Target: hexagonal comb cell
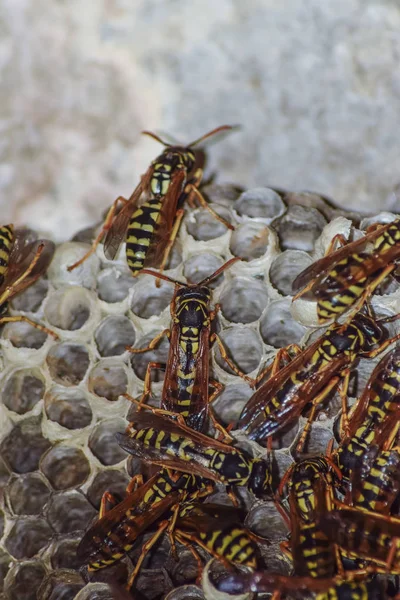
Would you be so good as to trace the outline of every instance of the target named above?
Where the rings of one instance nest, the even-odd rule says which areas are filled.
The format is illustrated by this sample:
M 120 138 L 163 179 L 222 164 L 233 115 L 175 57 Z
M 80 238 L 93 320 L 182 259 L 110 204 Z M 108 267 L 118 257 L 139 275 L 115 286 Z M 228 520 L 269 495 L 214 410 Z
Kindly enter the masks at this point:
M 156 278 L 151 276 L 141 276 L 140 285 L 136 285 L 134 289 L 131 304 L 131 309 L 133 313 L 142 318 L 147 319 L 153 316 L 158 316 L 165 308 L 169 306 L 173 296 L 174 291 L 174 287 L 171 283 L 161 280 L 158 288 L 156 284 Z
M 261 319 L 260 324 L 260 333 L 265 343 L 276 348 L 281 348 L 294 343 L 299 343 L 306 332 L 307 328 L 303 326 L 293 319 L 290 310 L 291 303 L 289 299 L 284 299 L 271 302 L 268 307 L 268 309 Z
M 195 240 L 208 241 L 219 237 L 225 234 L 228 230 L 224 224 L 213 216 L 210 212 L 201 208 L 190 214 L 185 220 L 186 228 L 188 232 Z M 232 216 L 230 211 L 225 207 L 215 204 L 211 204 L 210 206 L 217 214 L 228 222 L 232 222 Z
M 50 449 L 43 457 L 40 464 L 40 469 L 47 478 L 52 486 L 56 490 L 64 490 L 72 488 L 76 488 L 84 483 L 88 477 L 90 472 L 90 465 L 84 453 L 80 449 L 62 444 L 58 444 Z
M 272 261 L 269 272 L 269 277 L 272 284 L 282 295 L 293 295 L 292 284 L 296 277 L 301 272 L 313 262 L 310 256 L 304 252 L 295 250 L 287 250 L 280 254 Z
M 126 351 L 126 346 L 133 346 L 135 342 L 135 331 L 132 323 L 127 317 L 121 316 L 109 316 L 101 322 L 95 333 L 95 339 L 99 353 L 103 357 L 108 357 L 122 354 Z
M 85 393 L 79 388 L 67 388 L 60 386 L 54 386 L 45 394 L 45 408 L 47 417 L 52 421 L 59 423 L 61 426 L 71 430 L 84 428 L 90 424 L 92 419 L 92 411 Z
M 223 265 L 223 261 L 219 256 L 209 253 L 200 253 L 192 256 L 185 261 L 183 273 L 188 282 L 197 283 L 201 281 L 210 275 Z M 223 273 L 221 276 L 214 280 L 209 284 L 209 287 L 214 288 L 223 280 Z
M 83 327 L 89 318 L 93 300 L 89 291 L 81 287 L 73 286 L 67 288 L 58 290 L 52 293 L 48 299 L 45 308 L 45 315 L 50 325 L 64 330 L 73 331 L 77 330 Z
M 116 401 L 120 395 L 127 392 L 128 379 L 125 366 L 120 362 L 118 363 L 111 359 L 104 359 L 99 361 L 95 367 L 89 372 L 88 386 L 89 390 L 93 393 L 112 402 Z
M 19 473 L 27 473 L 36 470 L 38 467 L 40 458 L 43 454 L 52 444 L 41 434 L 41 417 L 33 417 L 23 421 L 14 427 L 10 433 L 4 438 L 0 446 L 0 453 L 13 471 Z
M 42 347 L 47 338 L 47 333 L 32 326 L 31 324 L 22 321 L 20 322 L 14 322 L 6 325 L 3 335 L 4 338 L 8 339 L 15 348 L 25 348 L 38 349 Z
M 110 304 L 123 301 L 127 296 L 130 290 L 137 281 L 132 276 L 128 269 L 120 269 L 114 266 L 109 268 L 106 268 L 99 273 L 97 280 L 97 291 L 100 299 Z
M 20 518 L 15 522 L 8 533 L 5 542 L 5 547 L 12 556 L 17 559 L 28 559 L 33 557 L 41 550 L 48 545 L 53 532 L 45 519 L 36 516 L 35 518 Z
M 116 496 L 122 499 L 125 495 L 126 488 L 129 482 L 129 478 L 126 472 L 113 469 L 108 469 L 97 474 L 90 486 L 86 494 L 88 499 L 95 508 L 99 509 L 102 496 L 105 490 Z
M 81 532 L 72 538 L 64 538 L 55 540 L 52 544 L 51 553 L 51 564 L 54 569 L 73 569 L 77 570 L 80 568 L 81 564 L 77 557 L 77 548 L 79 544 L 81 536 Z
M 229 321 L 237 323 L 249 323 L 258 320 L 262 313 L 268 302 L 268 293 L 267 288 L 264 283 L 256 279 L 247 279 L 237 277 L 224 287 L 219 300 L 222 308 L 222 312 Z
M 237 421 L 244 406 L 254 392 L 250 387 L 250 386 L 243 382 L 243 383 L 228 385 L 225 388 L 212 404 L 212 409 L 215 413 L 220 421 L 225 425 L 236 422 Z
M 112 465 L 117 463 L 127 457 L 126 453 L 119 446 L 115 439 L 115 433 L 122 432 L 126 429 L 127 422 L 122 419 L 114 419 L 101 422 L 94 429 L 89 439 L 89 447 L 92 452 L 103 465 Z
M 264 219 L 272 220 L 282 215 L 286 211 L 286 207 L 279 194 L 269 188 L 255 188 L 244 192 L 240 196 L 234 203 L 234 207 L 237 212 L 251 217 L 258 217 Z
M 256 222 L 250 222 L 239 225 L 231 235 L 230 246 L 230 250 L 233 255 L 240 258 L 245 261 L 250 261 L 259 258 L 265 254 L 268 248 L 269 238 L 271 234 L 269 229 L 265 224 Z
M 286 213 L 274 224 L 279 236 L 281 248 L 285 250 L 288 249 L 294 249 L 307 251 L 311 251 L 317 238 L 318 238 L 327 222 L 324 216 L 316 209 L 312 207 L 306 207 L 299 205 L 293 205 L 288 208 Z
M 224 330 L 219 334 L 227 352 L 229 357 L 242 372 L 246 374 L 252 372 L 259 366 L 262 354 L 262 344 L 261 340 L 256 332 L 248 328 L 236 327 L 231 327 Z M 218 347 L 215 351 L 216 362 L 226 371 L 233 374 L 233 371 L 222 357 Z
M 25 563 L 13 565 L 7 575 L 4 588 L 7 595 L 7 600 L 37 600 L 37 591 L 46 573 L 46 571 L 42 563 L 33 561 Z
M 77 594 L 85 585 L 80 575 L 72 571 L 65 569 L 61 569 L 52 573 L 51 573 L 44 578 L 37 593 L 37 600 L 74 600 Z
M 82 494 L 76 491 L 70 491 L 70 492 L 53 495 L 49 503 L 47 510 L 47 520 L 54 530 L 58 533 L 70 533 L 79 530 L 84 530 L 89 522 L 95 517 L 96 511 Z
M 88 352 L 84 345 L 74 344 L 66 342 L 62 342 L 54 345 L 49 351 L 46 360 L 52 379 L 56 382 L 68 386 L 77 385 L 82 381 L 89 366 L 90 361 Z
M 24 414 L 32 409 L 43 397 L 45 386 L 44 378 L 39 369 L 35 368 L 31 369 L 20 369 L 11 373 L 8 377 L 4 384 L 1 396 L 3 404 L 12 411 L 20 414 Z
M 9 483 L 5 491 L 7 502 L 14 514 L 19 515 L 31 515 L 40 514 L 50 497 L 51 491 L 40 473 L 30 473 L 24 476 L 12 479 Z
M 9 570 L 12 565 L 12 560 L 9 554 L 2 549 L 0 547 L 0 592 L 4 591 L 3 590 L 5 579 L 7 574 Z
M 17 294 L 12 300 L 10 304 L 13 310 L 28 312 L 36 312 L 40 307 L 48 292 L 49 285 L 46 279 L 41 278 L 21 293 Z

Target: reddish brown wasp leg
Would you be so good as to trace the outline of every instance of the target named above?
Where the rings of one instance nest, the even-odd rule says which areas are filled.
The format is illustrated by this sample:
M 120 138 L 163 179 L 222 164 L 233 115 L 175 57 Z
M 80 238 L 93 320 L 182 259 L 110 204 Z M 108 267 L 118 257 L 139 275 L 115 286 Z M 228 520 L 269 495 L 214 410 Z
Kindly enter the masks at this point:
M 143 478 L 143 474 L 137 474 L 133 476 L 126 489 L 126 494 L 129 495 L 135 491 L 144 484 Z
M 303 431 L 298 443 L 296 447 L 296 452 L 301 453 L 303 449 L 312 425 L 318 405 L 323 402 L 323 401 L 332 390 L 337 386 L 340 381 L 341 377 L 335 375 L 330 381 L 322 392 L 315 397 L 312 401 L 312 408 L 306 424 Z
M 172 509 L 172 516 L 169 521 L 169 525 L 167 531 L 170 542 L 171 549 L 171 553 L 174 558 L 177 562 L 178 558 L 174 536 L 174 530 L 176 526 L 176 523 L 180 508 L 180 504 L 176 504 Z
M 168 410 L 152 407 L 146 405 L 146 409 L 157 415 L 171 417 L 180 425 L 187 426 L 183 416 L 177 413 Z M 122 394 L 122 396 L 134 404 L 136 404 L 139 408 L 143 406 L 142 398 L 139 400 L 137 400 L 128 394 Z M 148 370 L 151 364 L 153 367 L 162 368 L 165 366 L 158 363 L 149 363 Z M 129 430 L 129 424 L 128 427 Z
M 169 329 L 165 329 L 152 340 L 151 341 L 148 346 L 147 346 L 143 348 L 134 348 L 130 346 L 126 346 L 125 349 L 131 353 L 133 354 L 137 354 L 146 352 L 154 349 L 160 341 L 161 340 L 163 336 L 167 336 L 169 338 L 170 334 L 170 330 Z
M 341 398 L 342 416 L 340 425 L 340 429 L 341 433 L 343 432 L 346 439 L 350 436 L 350 428 L 348 414 L 348 408 L 347 403 L 349 382 L 351 370 L 347 369 L 342 372 L 343 379 L 339 387 L 339 394 Z
M 398 334 L 397 334 L 391 338 L 385 341 L 381 344 L 375 349 L 368 352 L 363 353 L 362 356 L 368 358 L 373 358 L 378 355 L 382 352 L 389 346 L 400 338 L 400 333 Z M 399 317 L 400 319 L 400 314 Z
M 217 334 L 213 333 L 210 337 L 210 344 L 216 342 L 220 351 L 221 356 L 227 364 L 234 372 L 237 375 L 243 379 L 252 386 L 254 380 L 250 378 L 241 371 L 233 362 L 228 356 L 225 348 L 221 340 Z
M 179 209 L 176 213 L 174 225 L 167 245 L 160 265 L 158 268 L 161 272 L 164 270 L 166 264 L 177 235 L 179 231 L 180 225 L 184 215 L 184 209 Z M 158 277 L 156 280 L 156 287 L 160 287 L 160 280 Z
M 232 443 L 233 439 L 228 432 L 217 420 L 211 407 L 209 410 L 209 415 L 215 430 L 219 432 L 223 436 L 220 439 L 224 440 L 227 443 Z M 209 406 L 213 402 L 216 397 L 221 393 L 224 388 L 224 385 L 214 380 L 210 382 L 210 386 L 214 388 L 213 392 L 210 396 L 208 400 Z
M 125 204 L 129 201 L 121 196 L 119 196 L 113 203 L 108 212 L 102 228 L 101 230 L 93 242 L 90 248 L 83 257 L 73 264 L 67 267 L 67 271 L 71 271 L 80 265 L 90 257 L 95 251 L 97 247 L 106 233 L 110 228 L 112 224 L 116 211 L 118 203 L 121 202 Z
M 389 435 L 387 439 L 384 443 L 382 447 L 384 451 L 392 449 L 393 445 L 400 427 L 400 422 L 397 420 Z
M 130 576 L 126 588 L 129 592 L 140 570 L 142 564 L 145 558 L 148 553 L 158 540 L 167 528 L 169 524 L 168 521 L 165 521 L 160 524 L 158 529 L 152 537 L 143 545 L 141 553 L 133 571 Z
M 111 508 L 116 505 L 118 501 L 112 493 L 106 491 L 103 493 L 100 504 L 99 513 L 99 520 L 111 509 L 107 508 L 107 504 L 111 504 Z M 133 476 L 131 480 L 126 489 L 126 494 L 129 495 L 135 490 L 143 484 L 143 476 L 140 474 L 136 474 L 138 475 Z
M 12 293 L 13 289 L 17 288 L 32 272 L 38 262 L 44 248 L 44 244 L 43 243 L 38 246 L 34 257 L 28 267 L 19 278 L 14 281 L 11 285 L 6 287 L 3 293 L 0 297 L 0 304 L 6 302 Z M 10 322 L 14 322 L 23 321 L 28 323 L 35 328 L 44 332 L 48 335 L 51 335 L 55 339 L 59 339 L 59 337 L 56 333 L 37 323 L 25 316 L 21 315 L 18 316 L 0 317 L 0 324 Z
M 296 344 L 291 344 L 286 347 L 279 349 L 271 363 L 266 367 L 260 371 L 260 372 L 254 380 L 253 387 L 259 383 L 266 375 L 271 370 L 271 378 L 278 373 L 284 365 L 291 361 L 293 357 L 290 356 L 289 352 L 292 351 L 295 356 L 301 352 L 301 348 Z
M 122 396 L 131 402 L 137 405 L 139 411 L 145 405 L 147 404 L 148 399 L 151 395 L 151 371 L 154 369 L 160 369 L 164 368 L 164 364 L 154 362 L 150 362 L 147 366 L 146 371 L 144 382 L 144 390 L 142 395 L 139 400 L 134 399 L 133 397 L 128 394 L 122 394 Z
M 206 209 L 214 218 L 224 224 L 228 229 L 233 230 L 235 229 L 235 227 L 215 212 L 209 205 L 206 201 L 203 196 L 194 184 L 188 184 L 187 188 L 185 191 L 189 192 L 188 203 L 190 203 L 189 199 L 191 196 L 191 194 L 194 194 L 202 207 Z
M 181 536 L 178 530 L 175 534 L 176 540 L 189 550 L 193 556 L 197 564 L 197 569 L 198 575 L 196 580 L 196 584 L 200 585 L 203 566 L 202 560 L 200 556 L 193 547 L 192 543 L 184 538 L 182 534 Z
M 23 315 L 19 315 L 17 316 L 9 316 L 0 318 L 0 325 L 11 322 L 25 322 L 29 324 L 33 327 L 51 336 L 58 341 L 59 337 L 56 333 L 42 325 L 39 324 L 27 317 Z

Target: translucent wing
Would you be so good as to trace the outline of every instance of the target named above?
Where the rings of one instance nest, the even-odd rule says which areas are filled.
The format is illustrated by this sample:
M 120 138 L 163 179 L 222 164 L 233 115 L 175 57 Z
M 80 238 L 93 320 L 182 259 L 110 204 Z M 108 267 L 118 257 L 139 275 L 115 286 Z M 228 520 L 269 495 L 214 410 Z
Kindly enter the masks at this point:
M 93 561 L 97 555 L 102 555 L 102 546 L 107 546 L 109 539 L 120 544 L 122 552 L 125 546 L 130 544 L 155 521 L 179 500 L 179 492 L 173 492 L 157 503 L 147 504 L 143 502 L 147 492 L 151 489 L 158 477 L 157 474 L 109 511 L 86 532 L 77 549 L 77 557 L 84 564 Z
M 114 259 L 122 242 L 124 241 L 126 233 L 131 217 L 138 206 L 143 192 L 146 192 L 151 178 L 153 174 L 153 167 L 150 167 L 142 178 L 141 181 L 132 194 L 128 201 L 115 217 L 109 230 L 106 235 L 104 242 L 104 252 L 107 259 L 112 260 Z
M 176 217 L 178 201 L 183 189 L 186 179 L 186 172 L 183 168 L 174 173 L 167 193 L 162 200 L 162 205 L 160 217 L 158 224 L 153 236 L 144 261 L 144 266 L 147 268 L 152 267 L 156 268 L 160 266 L 163 260 L 171 235 Z
M 38 240 L 25 245 L 21 239 L 17 237 L 10 254 L 9 265 L 6 275 L 5 281 L 2 287 L 12 288 L 10 298 L 33 284 L 39 277 L 45 273 L 53 257 L 55 249 L 54 243 L 48 240 Z

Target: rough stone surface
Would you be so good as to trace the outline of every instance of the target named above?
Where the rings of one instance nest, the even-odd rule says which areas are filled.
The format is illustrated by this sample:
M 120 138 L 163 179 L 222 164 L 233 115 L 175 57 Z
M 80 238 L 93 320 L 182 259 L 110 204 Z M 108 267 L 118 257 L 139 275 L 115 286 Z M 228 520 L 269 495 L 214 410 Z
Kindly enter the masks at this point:
M 150 162 L 161 150 L 155 142 L 138 135 L 143 128 L 167 132 L 185 142 L 222 123 L 241 123 L 243 129 L 212 148 L 210 165 L 220 178 L 251 186 L 268 184 L 289 189 L 312 189 L 331 196 L 339 203 L 367 210 L 384 205 L 388 192 L 398 181 L 400 162 L 396 124 L 400 119 L 398 55 L 400 50 L 400 6 L 391 0 L 339 0 L 335 2 L 254 0 L 248 4 L 235 0 L 195 0 L 187 4 L 176 0 L 113 0 L 94 2 L 29 0 L 0 0 L 1 19 L 0 66 L 2 89 L 0 104 L 1 145 L 0 189 L 2 220 L 26 224 L 59 240 L 70 238 L 75 231 L 95 221 L 118 194 L 129 195 Z

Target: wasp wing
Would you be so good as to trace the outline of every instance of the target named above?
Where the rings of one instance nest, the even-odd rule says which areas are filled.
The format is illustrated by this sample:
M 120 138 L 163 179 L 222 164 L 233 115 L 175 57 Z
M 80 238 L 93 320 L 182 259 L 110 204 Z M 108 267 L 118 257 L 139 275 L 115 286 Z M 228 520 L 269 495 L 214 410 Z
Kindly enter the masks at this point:
M 173 492 L 158 502 L 149 504 L 144 501 L 146 494 L 153 486 L 158 477 L 157 473 L 147 482 L 109 511 L 86 532 L 77 549 L 77 557 L 83 564 L 93 562 L 97 555 L 102 556 L 102 547 L 110 544 L 109 540 L 120 547 L 121 551 L 127 546 L 133 543 L 138 536 L 142 533 L 163 514 L 171 508 L 179 499 L 179 492 Z
M 9 265 L 6 275 L 5 281 L 2 287 L 12 288 L 10 298 L 33 284 L 39 277 L 45 273 L 53 257 L 55 250 L 55 244 L 49 240 L 38 240 L 25 244 L 19 236 L 17 236 L 10 254 Z M 32 263 L 36 260 L 37 261 L 32 268 Z
M 194 379 L 186 421 L 189 426 L 197 431 L 201 431 L 204 427 L 207 418 L 208 410 L 209 363 L 209 328 L 203 328 L 200 334 L 199 347 L 196 357 L 196 362 L 194 372 Z M 177 403 L 179 403 L 178 377 L 177 372 L 181 360 L 180 356 L 181 350 L 179 345 L 180 325 L 175 323 L 172 328 L 170 340 L 170 348 L 164 382 L 161 408 L 171 412 L 180 412 Z
M 310 291 L 311 295 L 313 291 L 338 262 L 352 254 L 361 252 L 367 244 L 373 242 L 380 234 L 382 228 L 367 234 L 358 240 L 349 243 L 332 252 L 313 263 L 298 275 L 293 282 L 292 287 L 292 292 L 297 293 L 310 283 L 314 278 L 316 280 Z
M 179 198 L 183 190 L 186 179 L 186 170 L 180 169 L 174 173 L 166 195 L 162 199 L 162 205 L 159 219 L 144 261 L 144 267 L 158 268 L 162 263 L 166 251 L 169 244 L 175 221 Z
M 143 193 L 146 193 L 154 170 L 152 165 L 146 172 L 138 185 L 135 189 L 127 202 L 114 218 L 110 228 L 107 233 L 104 242 L 104 253 L 107 259 L 112 260 L 114 259 L 122 242 L 124 241 L 129 223 L 134 212 L 139 205 Z

